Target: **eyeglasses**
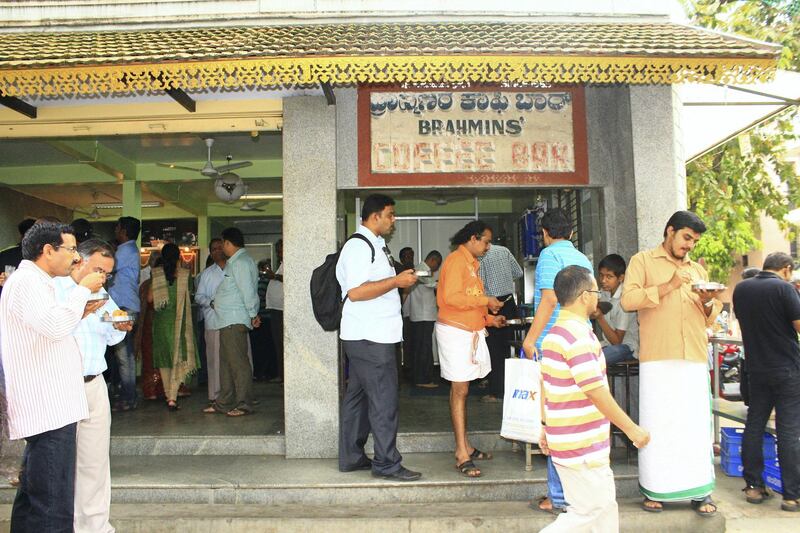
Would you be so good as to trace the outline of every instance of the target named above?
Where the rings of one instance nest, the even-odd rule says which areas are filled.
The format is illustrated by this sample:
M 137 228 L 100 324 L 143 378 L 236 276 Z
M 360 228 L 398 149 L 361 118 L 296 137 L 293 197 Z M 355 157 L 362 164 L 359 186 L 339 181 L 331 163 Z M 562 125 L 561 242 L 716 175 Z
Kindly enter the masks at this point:
M 598 296 L 602 294 L 602 291 L 600 290 L 586 290 L 583 292 L 588 292 L 597 294 Z
M 76 246 L 69 247 L 62 245 L 56 245 L 55 244 L 54 249 L 63 249 L 68 251 L 69 253 L 74 254 L 78 251 Z

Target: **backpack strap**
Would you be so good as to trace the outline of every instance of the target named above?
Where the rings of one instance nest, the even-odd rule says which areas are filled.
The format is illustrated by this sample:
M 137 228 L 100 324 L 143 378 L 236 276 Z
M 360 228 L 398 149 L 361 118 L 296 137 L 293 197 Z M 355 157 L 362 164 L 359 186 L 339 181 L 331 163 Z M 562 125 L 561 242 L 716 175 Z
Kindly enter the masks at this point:
M 371 263 L 374 263 L 375 257 L 375 250 L 373 245 L 369 239 L 365 236 L 359 233 L 354 233 L 348 237 L 348 238 L 345 242 L 355 238 L 361 240 L 366 243 L 369 247 L 371 252 Z

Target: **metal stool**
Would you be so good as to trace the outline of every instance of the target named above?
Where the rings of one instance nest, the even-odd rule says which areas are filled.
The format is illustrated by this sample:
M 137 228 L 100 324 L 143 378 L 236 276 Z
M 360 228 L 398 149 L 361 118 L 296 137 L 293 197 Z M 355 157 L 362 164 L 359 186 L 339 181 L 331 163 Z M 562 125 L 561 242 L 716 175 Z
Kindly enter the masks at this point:
M 639 375 L 639 361 L 634 359 L 613 364 L 608 366 L 606 370 L 611 393 L 615 398 L 616 386 L 616 378 L 621 378 L 624 380 L 625 392 L 624 409 L 626 413 L 630 414 L 631 406 L 631 396 L 630 377 Z M 632 443 L 620 429 L 612 425 L 611 433 L 612 443 L 615 436 L 621 438 L 626 448 L 626 459 L 630 462 L 630 454 L 633 447 Z

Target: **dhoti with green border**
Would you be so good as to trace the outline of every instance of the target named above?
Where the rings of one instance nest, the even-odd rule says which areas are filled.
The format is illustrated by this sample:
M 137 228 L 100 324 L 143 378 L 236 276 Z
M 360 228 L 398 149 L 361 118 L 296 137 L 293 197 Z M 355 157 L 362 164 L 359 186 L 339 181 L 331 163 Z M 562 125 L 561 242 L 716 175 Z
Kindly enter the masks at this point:
M 715 477 L 713 461 L 713 431 L 708 364 L 681 360 L 662 360 L 640 363 L 640 425 L 650 433 L 651 439 L 648 445 L 639 451 L 639 483 L 641 492 L 652 501 L 666 502 L 686 500 L 700 500 L 711 494 L 715 486 Z

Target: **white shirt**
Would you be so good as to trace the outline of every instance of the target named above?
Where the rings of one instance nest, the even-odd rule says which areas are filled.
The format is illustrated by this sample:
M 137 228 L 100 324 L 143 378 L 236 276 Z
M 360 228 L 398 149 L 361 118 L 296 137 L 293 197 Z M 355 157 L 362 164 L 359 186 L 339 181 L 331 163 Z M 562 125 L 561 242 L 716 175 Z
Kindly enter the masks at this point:
M 216 322 L 216 313 L 210 306 L 217 289 L 224 278 L 224 272 L 216 263 L 212 263 L 209 267 L 202 271 L 198 278 L 195 296 L 195 302 L 201 306 L 204 318 L 204 328 L 207 330 L 214 330 L 218 329 Z
M 67 303 L 59 303 L 56 298 L 55 281 L 31 261 L 23 260 L 16 272 L 5 283 L 0 301 L 0 342 L 5 380 L 10 438 L 16 440 L 60 428 L 88 417 L 88 407 L 84 389 L 81 354 L 73 333 L 81 320 L 90 290 L 79 286 L 71 292 Z
M 284 299 L 283 282 L 273 279 L 268 282 L 265 298 L 265 308 L 267 309 L 284 310 Z M 282 262 L 275 274 L 283 276 L 284 266 Z
M 392 289 L 382 295 L 370 300 L 354 302 L 348 298 L 343 306 L 340 334 L 341 340 L 367 340 L 379 343 L 390 344 L 402 341 L 402 324 L 400 294 L 397 290 Z M 342 299 L 346 297 L 348 291 L 369 281 L 379 281 L 396 275 L 393 264 L 387 254 L 385 240 L 360 224 L 357 232 L 367 237 L 373 245 L 375 252 L 374 262 L 370 263 L 372 255 L 368 245 L 360 239 L 351 239 L 346 242 L 340 254 L 336 269 L 336 277 L 342 289 Z
M 104 372 L 107 368 L 105 357 L 106 348 L 120 343 L 125 337 L 126 331 L 115 329 L 111 323 L 101 321 L 101 317 L 106 313 L 111 314 L 119 308 L 113 300 L 109 298 L 101 308 L 81 320 L 73 333 L 78 345 L 82 358 L 84 376 L 95 376 Z M 56 297 L 60 303 L 66 305 L 74 288 L 78 286 L 71 276 L 54 278 L 56 289 Z M 100 288 L 101 292 L 106 293 L 105 289 Z
M 638 312 L 627 312 L 623 310 L 620 301 L 622 293 L 623 285 L 621 284 L 613 296 L 604 291 L 605 301 L 609 301 L 613 306 L 611 310 L 605 316 L 606 321 L 613 329 L 625 331 L 625 334 L 621 344 L 628 345 L 638 359 L 639 337 Z M 610 344 L 605 337 L 601 340 L 601 346 L 607 346 Z
M 429 321 L 434 322 L 437 320 L 438 310 L 435 291 L 437 283 L 433 276 L 427 277 L 419 277 L 417 283 L 412 286 L 406 299 L 403 305 L 403 309 L 408 312 L 409 319 L 413 322 Z M 431 272 L 430 267 L 423 261 L 415 267 L 415 271 L 424 271 Z

